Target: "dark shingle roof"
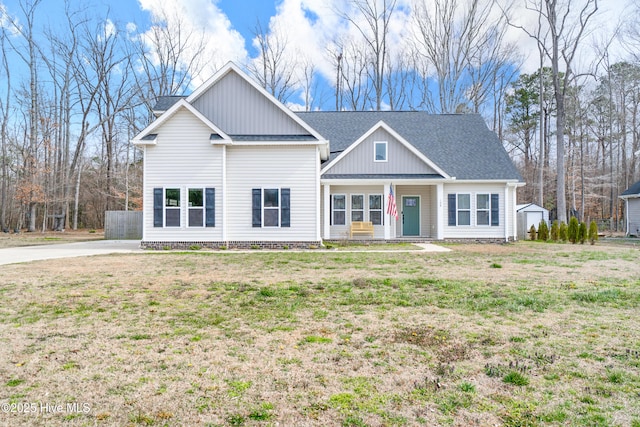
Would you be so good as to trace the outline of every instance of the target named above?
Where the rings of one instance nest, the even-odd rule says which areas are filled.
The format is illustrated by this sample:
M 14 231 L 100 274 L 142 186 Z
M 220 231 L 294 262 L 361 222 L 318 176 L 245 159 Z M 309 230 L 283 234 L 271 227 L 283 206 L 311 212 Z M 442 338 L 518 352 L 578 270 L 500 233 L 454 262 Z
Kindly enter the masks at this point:
M 640 181 L 638 181 L 622 193 L 621 196 L 627 196 L 636 195 L 640 194 Z
M 181 99 L 186 98 L 185 96 L 160 96 L 156 101 L 156 103 L 153 108 L 153 111 L 163 112 L 168 110 L 170 108 L 177 102 Z
M 382 120 L 448 174 L 459 179 L 505 179 L 522 181 L 522 178 L 495 133 L 489 130 L 481 116 L 473 114 L 468 115 L 460 114 L 434 115 L 423 112 L 368 112 L 311 112 L 297 113 L 300 117 L 324 137 L 330 141 L 331 161 L 350 145 L 361 137 L 377 123 Z

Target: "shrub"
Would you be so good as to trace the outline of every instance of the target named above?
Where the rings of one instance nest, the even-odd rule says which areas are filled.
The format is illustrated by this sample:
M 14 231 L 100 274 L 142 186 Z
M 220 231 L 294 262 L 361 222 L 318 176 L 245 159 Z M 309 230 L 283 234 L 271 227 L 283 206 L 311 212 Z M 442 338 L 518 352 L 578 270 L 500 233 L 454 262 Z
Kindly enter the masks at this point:
M 555 220 L 552 225 L 550 233 L 550 237 L 552 241 L 558 241 L 559 239 L 559 221 L 557 220 Z
M 546 221 L 544 219 L 540 221 L 538 228 L 538 240 L 545 241 L 549 240 L 549 229 Z
M 578 233 L 578 240 L 580 244 L 584 244 L 586 239 L 587 239 L 587 226 L 585 222 L 581 222 L 579 226 Z
M 598 239 L 598 229 L 597 225 L 595 221 L 591 221 L 588 232 L 588 238 L 592 246 L 593 246 Z
M 531 225 L 531 226 L 528 233 L 529 233 L 529 239 L 533 241 L 534 240 L 536 240 L 536 230 L 534 225 Z
M 563 222 L 561 222 L 559 228 L 559 240 L 563 241 L 561 242 L 566 242 L 568 239 L 568 235 L 567 224 Z
M 568 240 L 573 244 L 574 244 L 578 241 L 579 223 L 578 219 L 574 216 L 573 215 L 570 219 L 568 227 Z

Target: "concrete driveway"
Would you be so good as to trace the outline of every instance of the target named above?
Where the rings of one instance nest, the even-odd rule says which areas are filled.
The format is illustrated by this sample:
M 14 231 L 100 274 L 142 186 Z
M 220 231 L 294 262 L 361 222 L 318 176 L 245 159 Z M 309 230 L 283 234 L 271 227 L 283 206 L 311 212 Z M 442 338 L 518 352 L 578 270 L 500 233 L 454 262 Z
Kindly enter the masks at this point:
M 100 255 L 115 253 L 131 253 L 143 251 L 139 248 L 140 241 L 120 240 L 97 240 L 95 241 L 70 243 L 19 247 L 0 249 L 0 265 L 19 263 L 41 260 L 64 258 Z

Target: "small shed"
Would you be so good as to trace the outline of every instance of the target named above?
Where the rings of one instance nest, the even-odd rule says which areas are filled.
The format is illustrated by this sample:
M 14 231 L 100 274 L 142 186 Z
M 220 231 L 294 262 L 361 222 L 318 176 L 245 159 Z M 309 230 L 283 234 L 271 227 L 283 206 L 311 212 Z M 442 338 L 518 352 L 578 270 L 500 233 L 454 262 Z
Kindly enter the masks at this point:
M 534 203 L 529 203 L 527 204 L 520 204 L 516 206 L 517 218 L 518 238 L 522 240 L 527 239 L 529 228 L 533 225 L 537 231 L 540 221 L 544 219 L 548 226 L 549 224 L 549 210 L 546 209 Z
M 640 181 L 638 181 L 621 194 L 620 198 L 625 201 L 625 213 L 627 236 L 633 236 L 640 237 Z

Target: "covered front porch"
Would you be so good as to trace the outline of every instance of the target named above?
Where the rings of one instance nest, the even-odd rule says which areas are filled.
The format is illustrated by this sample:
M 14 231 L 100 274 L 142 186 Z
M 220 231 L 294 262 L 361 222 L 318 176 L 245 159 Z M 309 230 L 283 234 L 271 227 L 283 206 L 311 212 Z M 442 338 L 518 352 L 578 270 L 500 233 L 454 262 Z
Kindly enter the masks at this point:
M 322 205 L 321 230 L 322 238 L 326 240 L 366 239 L 385 240 L 417 239 L 442 240 L 444 233 L 444 185 L 442 181 L 428 180 L 418 181 L 414 180 L 387 182 L 357 182 L 322 180 Z M 364 235 L 350 236 L 351 223 L 366 221 L 373 223 L 373 235 Z M 392 190 L 397 209 L 397 218 L 389 212 L 389 196 Z

